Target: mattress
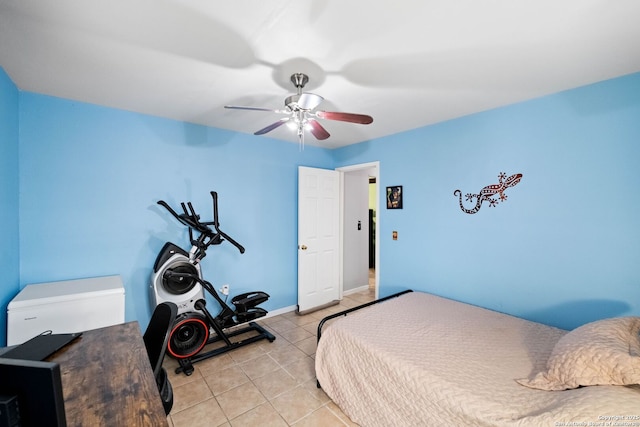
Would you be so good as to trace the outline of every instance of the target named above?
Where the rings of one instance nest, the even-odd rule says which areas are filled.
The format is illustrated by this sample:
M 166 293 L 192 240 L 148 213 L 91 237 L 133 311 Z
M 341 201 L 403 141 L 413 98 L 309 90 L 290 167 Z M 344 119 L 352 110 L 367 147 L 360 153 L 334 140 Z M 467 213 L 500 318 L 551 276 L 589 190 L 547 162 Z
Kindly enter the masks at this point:
M 424 293 L 412 292 L 363 309 L 332 321 L 324 329 L 316 351 L 316 376 L 323 390 L 352 420 L 362 426 L 433 426 L 437 425 L 468 426 L 537 426 L 602 425 L 617 420 L 640 426 L 640 386 L 593 386 L 561 391 L 535 390 L 518 384 L 515 380 L 527 377 L 543 369 L 555 344 L 567 331 Z

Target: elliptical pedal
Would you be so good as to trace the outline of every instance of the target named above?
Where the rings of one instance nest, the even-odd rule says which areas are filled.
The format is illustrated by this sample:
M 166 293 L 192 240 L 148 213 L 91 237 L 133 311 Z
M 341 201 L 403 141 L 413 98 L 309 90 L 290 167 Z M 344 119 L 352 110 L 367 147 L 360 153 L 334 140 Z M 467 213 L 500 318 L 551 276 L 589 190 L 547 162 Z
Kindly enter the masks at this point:
M 259 307 L 255 308 L 252 308 L 248 310 L 237 314 L 237 318 L 240 323 L 244 323 L 263 317 L 267 314 L 267 311 Z
M 249 309 L 254 308 L 258 305 L 268 300 L 270 296 L 264 292 L 260 291 L 256 292 L 250 292 L 241 294 L 234 297 L 231 302 L 236 308 L 236 312 L 247 312 Z

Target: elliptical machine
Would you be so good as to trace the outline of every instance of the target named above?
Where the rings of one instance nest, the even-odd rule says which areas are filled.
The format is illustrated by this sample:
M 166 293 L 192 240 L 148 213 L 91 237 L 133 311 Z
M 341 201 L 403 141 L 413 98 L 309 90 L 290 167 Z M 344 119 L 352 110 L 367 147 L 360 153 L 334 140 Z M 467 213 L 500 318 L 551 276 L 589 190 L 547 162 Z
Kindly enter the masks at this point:
M 213 208 L 213 222 L 202 222 L 190 202 L 181 203 L 183 214 L 178 214 L 165 202 L 161 200 L 157 203 L 162 206 L 182 224 L 188 227 L 191 250 L 187 252 L 171 242 L 165 243 L 155 261 L 152 279 L 152 289 L 156 304 L 166 301 L 174 302 L 178 307 L 178 315 L 171 331 L 167 350 L 170 355 L 178 360 L 180 366 L 176 369 L 176 373 L 184 372 L 187 376 L 193 373 L 193 363 L 209 358 L 263 339 L 273 343 L 275 336 L 253 321 L 268 314 L 266 310 L 256 306 L 268 300 L 269 295 L 261 291 L 243 293 L 232 298 L 231 302 L 235 308 L 231 308 L 220 296 L 211 283 L 203 279 L 200 262 L 206 255 L 206 250 L 212 245 L 218 245 L 226 240 L 235 246 L 243 254 L 245 248 L 219 229 L 218 214 L 217 193 L 212 190 Z M 212 296 L 220 306 L 221 310 L 216 316 L 212 315 L 206 307 L 204 290 Z M 231 338 L 252 331 L 253 335 L 233 342 Z M 205 345 L 218 342 L 222 344 L 211 350 L 203 351 Z M 247 322 L 248 326 L 235 328 Z M 225 295 L 229 295 L 227 287 Z M 211 330 L 216 334 L 212 337 Z M 194 239 L 194 232 L 198 234 Z

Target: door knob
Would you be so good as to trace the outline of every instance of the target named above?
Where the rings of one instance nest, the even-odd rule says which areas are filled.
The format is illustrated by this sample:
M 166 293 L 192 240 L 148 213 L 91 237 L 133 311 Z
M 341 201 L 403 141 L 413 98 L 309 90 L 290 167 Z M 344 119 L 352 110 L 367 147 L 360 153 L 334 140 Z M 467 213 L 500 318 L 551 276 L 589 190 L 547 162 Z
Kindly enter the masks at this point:
M 307 250 L 307 246 L 305 245 L 303 245 L 299 247 L 301 248 L 299 249 L 303 250 Z

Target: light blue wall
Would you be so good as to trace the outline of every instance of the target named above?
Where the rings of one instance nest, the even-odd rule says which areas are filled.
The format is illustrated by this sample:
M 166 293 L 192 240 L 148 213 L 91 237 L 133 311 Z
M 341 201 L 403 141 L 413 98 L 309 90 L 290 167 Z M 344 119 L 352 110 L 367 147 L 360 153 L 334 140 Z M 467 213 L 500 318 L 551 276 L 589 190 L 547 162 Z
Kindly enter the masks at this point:
M 598 318 L 617 315 L 640 315 L 640 196 L 640 73 L 589 86 L 336 150 L 337 166 L 380 160 L 380 198 L 386 186 L 403 185 L 405 196 L 403 210 L 380 209 L 381 246 L 380 287 L 382 296 L 406 288 L 423 290 L 565 328 L 571 328 Z M 464 193 L 477 193 L 485 186 L 497 183 L 499 172 L 523 174 L 522 182 L 506 191 L 507 201 L 491 208 L 486 203 L 475 216 L 463 213 L 453 192 L 458 188 Z M 393 229 L 400 233 L 397 242 L 391 239 Z
M 20 287 L 30 283 L 114 274 L 123 276 L 127 294 L 126 318 L 146 324 L 150 312 L 149 277 L 155 256 L 166 240 L 187 247 L 187 232 L 155 204 L 161 198 L 172 204 L 189 199 L 207 220 L 211 211 L 210 189 L 220 194 L 221 227 L 248 249 L 242 256 L 230 244 L 212 248 L 203 262 L 204 275 L 215 284 L 231 283 L 233 293 L 249 290 L 265 290 L 273 296 L 265 305 L 268 311 L 296 304 L 296 182 L 298 164 L 328 168 L 380 160 L 380 197 L 387 185 L 404 185 L 404 210 L 381 210 L 381 295 L 407 288 L 424 290 L 566 328 L 609 315 L 640 314 L 640 234 L 637 191 L 640 180 L 640 73 L 614 80 L 332 151 L 307 146 L 301 153 L 297 145 L 19 91 L 3 72 L 0 76 L 1 199 L 2 209 L 2 265 L 6 272 L 0 290 L 2 310 Z M 484 205 L 476 215 L 463 214 L 452 192 L 474 193 L 496 181 L 499 172 L 524 174 L 521 184 L 507 190 L 508 200 L 495 207 Z M 391 241 L 391 231 L 399 231 L 399 241 Z M 0 344 L 6 340 L 2 326 Z
M 19 93 L 16 87 L 6 73 L 0 67 L 0 264 L 2 271 L 0 282 L 0 346 L 5 342 L 6 334 L 6 314 L 7 305 L 19 289 L 19 221 L 18 198 L 18 169 L 19 147 L 19 123 L 18 119 Z
M 150 315 L 149 278 L 156 255 L 167 240 L 189 249 L 187 230 L 155 203 L 161 199 L 176 207 L 182 201 L 191 201 L 203 220 L 212 220 L 211 190 L 218 191 L 220 228 L 245 247 L 243 256 L 229 243 L 211 247 L 202 264 L 205 278 L 217 286 L 230 283 L 232 295 L 245 291 L 262 290 L 272 295 L 264 307 L 269 310 L 296 305 L 297 257 L 297 165 L 333 168 L 330 151 L 307 146 L 302 153 L 296 144 L 282 142 L 30 93 L 22 93 L 20 105 L 21 144 L 20 179 L 21 286 L 34 283 L 116 274 L 122 275 L 126 293 L 126 319 L 146 324 Z

